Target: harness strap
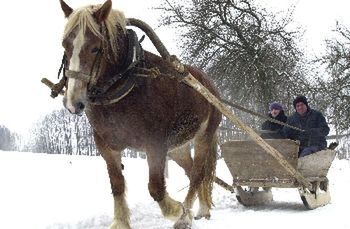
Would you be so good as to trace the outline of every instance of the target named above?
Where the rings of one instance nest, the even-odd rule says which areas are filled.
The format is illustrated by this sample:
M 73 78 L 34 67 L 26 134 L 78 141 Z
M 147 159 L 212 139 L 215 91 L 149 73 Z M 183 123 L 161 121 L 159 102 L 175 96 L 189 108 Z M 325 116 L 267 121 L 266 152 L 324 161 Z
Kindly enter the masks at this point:
M 83 74 L 85 73 L 70 70 L 66 70 L 65 73 L 66 77 L 69 78 L 78 79 L 86 83 L 89 83 L 91 78 L 91 76 L 87 74 Z
M 132 88 L 134 88 L 136 80 L 134 78 L 136 76 L 132 70 L 136 68 L 136 67 L 144 58 L 144 52 L 138 40 L 137 35 L 133 30 L 129 29 L 128 28 L 127 32 L 129 44 L 128 45 L 129 48 L 128 55 L 125 62 L 125 67 L 123 71 L 111 77 L 108 81 L 104 83 L 104 85 L 99 87 L 97 86 L 91 86 L 88 93 L 89 99 L 93 101 L 101 100 L 105 100 L 105 95 L 110 88 L 118 82 L 123 79 L 127 77 L 126 81 L 129 82 L 123 86 L 123 87 L 114 94 L 113 98 L 109 99 L 112 101 L 118 100 L 118 99 L 122 94 L 124 98 L 124 90 L 130 92 Z M 131 79 L 128 78 L 133 78 Z
M 90 103 L 94 105 L 107 105 L 118 102 L 119 101 L 131 92 L 131 90 L 135 87 L 136 83 L 134 78 L 130 77 L 129 77 L 123 85 L 119 87 L 118 88 L 117 92 L 109 96 L 97 97 L 90 97 Z
M 90 74 L 91 74 L 90 82 L 89 83 L 88 82 L 89 86 L 88 90 L 90 90 L 93 84 L 94 86 L 97 82 L 97 75 L 100 71 L 102 58 L 103 52 L 103 50 L 101 46 L 96 56 L 95 60 L 93 64 L 93 66 L 97 66 L 95 67 L 93 67 Z M 102 44 L 101 45 L 102 47 Z

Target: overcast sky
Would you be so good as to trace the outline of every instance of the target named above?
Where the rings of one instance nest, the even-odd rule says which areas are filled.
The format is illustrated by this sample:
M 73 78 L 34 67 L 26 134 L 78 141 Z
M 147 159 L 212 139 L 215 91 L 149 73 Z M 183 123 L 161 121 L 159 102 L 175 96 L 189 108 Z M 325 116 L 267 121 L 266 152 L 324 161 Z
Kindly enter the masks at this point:
M 41 77 L 46 77 L 57 83 L 57 73 L 63 52 L 61 45 L 61 38 L 65 22 L 58 0 L 33 0 L 31 1 L 23 1 L 19 4 L 15 1 L 5 1 L 2 5 L 2 11 L 0 18 L 2 32 L 1 38 L 1 59 L 0 92 L 1 103 L 0 110 L 0 124 L 4 124 L 14 131 L 23 132 L 29 129 L 32 123 L 52 110 L 62 108 L 62 96 L 51 100 L 49 89 L 40 83 Z M 344 24 L 350 26 L 350 0 L 264 0 L 266 9 L 271 7 L 275 10 L 284 10 L 291 4 L 296 4 L 294 16 L 296 22 L 306 30 L 305 39 L 309 54 L 319 51 L 322 47 L 322 43 L 325 38 L 330 36 L 330 32 L 335 26 L 335 21 L 338 20 Z M 136 17 L 150 24 L 154 29 L 157 25 L 157 12 L 150 8 L 157 5 L 160 0 L 147 1 L 143 0 L 119 0 L 113 2 L 113 8 L 121 9 L 127 17 Z M 168 49 L 172 54 L 181 55 L 175 45 L 175 38 L 172 31 L 161 28 L 156 30 Z M 65 0 L 68 4 L 74 8 L 85 5 L 99 3 L 103 3 L 103 0 Z M 155 51 L 148 42 L 143 44 L 145 49 Z

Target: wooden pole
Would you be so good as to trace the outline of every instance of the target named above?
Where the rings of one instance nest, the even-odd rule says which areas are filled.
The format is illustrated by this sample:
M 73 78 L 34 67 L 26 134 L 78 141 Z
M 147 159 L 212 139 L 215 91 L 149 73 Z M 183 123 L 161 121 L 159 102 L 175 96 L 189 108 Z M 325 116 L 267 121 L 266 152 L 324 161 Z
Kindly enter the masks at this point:
M 234 193 L 235 192 L 234 187 L 228 184 L 224 181 L 217 177 L 216 176 L 214 182 L 223 188 L 231 192 L 232 193 Z
M 298 182 L 302 184 L 305 188 L 311 189 L 312 187 L 311 183 L 303 177 L 303 175 L 291 166 L 281 154 L 274 148 L 267 143 L 256 133 L 250 127 L 246 125 L 234 114 L 217 98 L 205 87 L 195 78 L 189 73 L 182 81 L 192 87 L 203 96 L 213 105 L 234 124 L 237 126 L 250 136 L 254 142 L 255 142 L 260 146 L 268 153 L 276 159 L 292 176 L 296 178 Z

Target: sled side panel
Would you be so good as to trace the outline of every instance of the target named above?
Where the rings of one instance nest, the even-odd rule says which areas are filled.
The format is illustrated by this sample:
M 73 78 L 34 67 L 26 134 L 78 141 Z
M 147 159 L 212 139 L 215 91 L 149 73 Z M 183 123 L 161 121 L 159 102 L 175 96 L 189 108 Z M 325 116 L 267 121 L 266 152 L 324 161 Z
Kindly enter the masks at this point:
M 234 185 L 246 185 L 254 187 L 295 187 L 295 178 L 290 175 L 283 166 L 281 166 L 275 158 L 270 155 L 253 141 L 230 141 L 221 145 L 222 155 L 233 177 L 233 181 Z M 295 169 L 297 168 L 298 158 L 297 159 L 299 145 L 294 141 L 286 139 L 274 139 L 268 140 L 267 138 L 266 142 L 279 151 L 285 158 Z
M 319 178 L 326 177 L 329 169 L 335 157 L 336 150 L 323 150 L 318 152 L 317 152 L 307 156 L 299 158 L 298 163 L 298 169 L 303 176 L 307 178 L 314 178 L 312 177 Z

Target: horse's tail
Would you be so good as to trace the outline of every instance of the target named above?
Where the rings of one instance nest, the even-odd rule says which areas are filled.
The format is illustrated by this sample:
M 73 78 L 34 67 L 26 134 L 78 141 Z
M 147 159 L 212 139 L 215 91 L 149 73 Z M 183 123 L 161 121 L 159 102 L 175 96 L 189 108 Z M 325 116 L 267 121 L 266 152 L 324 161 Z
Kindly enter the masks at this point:
M 205 175 L 203 180 L 202 185 L 201 191 L 203 192 L 202 195 L 209 208 L 214 205 L 213 203 L 212 196 L 213 184 L 215 180 L 216 174 L 217 151 L 217 133 L 215 133 L 211 141 L 209 151 L 207 154 L 206 158 L 205 169 Z

